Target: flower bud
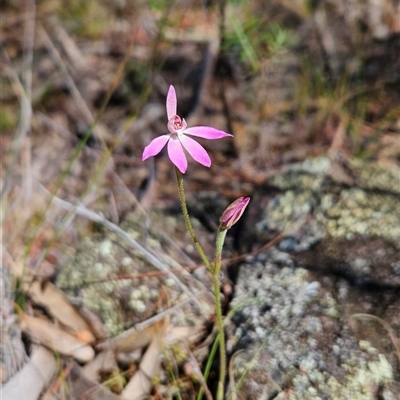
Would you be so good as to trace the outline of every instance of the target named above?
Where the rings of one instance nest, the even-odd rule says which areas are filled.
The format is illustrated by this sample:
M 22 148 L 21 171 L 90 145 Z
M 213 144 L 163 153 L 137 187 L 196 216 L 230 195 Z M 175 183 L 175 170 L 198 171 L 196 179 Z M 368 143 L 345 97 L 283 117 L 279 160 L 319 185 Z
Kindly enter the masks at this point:
M 221 216 L 220 221 L 220 229 L 229 229 L 239 220 L 248 204 L 250 200 L 250 197 L 240 197 L 228 206 Z

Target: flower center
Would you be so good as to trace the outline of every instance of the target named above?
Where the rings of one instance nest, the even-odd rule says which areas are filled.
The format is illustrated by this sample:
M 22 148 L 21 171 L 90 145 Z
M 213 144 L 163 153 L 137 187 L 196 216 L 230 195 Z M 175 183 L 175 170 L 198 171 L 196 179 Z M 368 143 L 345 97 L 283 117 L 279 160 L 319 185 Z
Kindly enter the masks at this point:
M 182 122 L 180 117 L 178 116 L 174 116 L 172 120 L 173 120 L 173 126 L 175 131 L 182 129 Z
M 181 119 L 178 115 L 175 115 L 169 120 L 167 126 L 170 133 L 180 134 L 187 126 L 185 119 Z

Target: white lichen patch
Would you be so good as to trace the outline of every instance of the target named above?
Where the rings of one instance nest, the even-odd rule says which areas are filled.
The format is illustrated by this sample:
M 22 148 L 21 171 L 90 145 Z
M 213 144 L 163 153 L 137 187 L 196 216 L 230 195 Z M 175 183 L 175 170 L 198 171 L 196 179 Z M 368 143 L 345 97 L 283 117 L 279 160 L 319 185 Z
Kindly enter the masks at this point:
M 141 293 L 143 299 L 147 300 L 151 297 L 149 289 L 146 285 L 142 285 L 138 288 Z
M 327 381 L 327 389 L 338 398 L 347 398 L 363 400 L 375 400 L 375 389 L 380 385 L 390 383 L 393 378 L 393 372 L 392 368 L 386 359 L 383 354 L 379 354 L 377 361 L 371 361 L 367 363 L 359 363 L 348 367 L 348 376 L 341 384 L 340 382 L 332 379 Z
M 111 241 L 107 239 L 100 243 L 99 248 L 99 252 L 101 256 L 106 257 L 110 257 L 112 254 L 112 248 L 113 246 Z
M 379 354 L 379 361 L 372 361 L 368 363 L 368 367 L 370 372 L 374 375 L 378 383 L 383 384 L 387 383 L 393 380 L 393 371 L 392 367 L 383 354 Z
M 141 298 L 142 296 L 142 294 L 140 290 L 139 289 L 136 289 L 132 290 L 130 297 L 131 301 L 137 300 Z
M 133 261 L 131 257 L 125 256 L 127 257 L 123 257 L 121 261 L 121 265 L 125 267 L 129 267 L 132 263 Z
M 167 278 L 166 280 L 165 278 L 165 285 L 169 287 L 175 286 L 176 284 L 175 280 L 171 278 Z
M 141 300 L 135 299 L 131 299 L 131 300 L 129 303 L 130 306 L 136 311 L 140 313 L 142 313 L 146 311 L 146 307 L 145 303 Z
M 330 223 L 326 224 L 329 234 L 335 237 L 340 237 L 350 234 L 354 234 L 392 238 L 400 238 L 400 206 L 393 196 L 383 194 L 367 193 L 361 189 L 355 188 L 346 190 L 342 190 L 339 200 L 330 209 L 329 213 Z M 384 204 L 385 209 L 381 209 Z

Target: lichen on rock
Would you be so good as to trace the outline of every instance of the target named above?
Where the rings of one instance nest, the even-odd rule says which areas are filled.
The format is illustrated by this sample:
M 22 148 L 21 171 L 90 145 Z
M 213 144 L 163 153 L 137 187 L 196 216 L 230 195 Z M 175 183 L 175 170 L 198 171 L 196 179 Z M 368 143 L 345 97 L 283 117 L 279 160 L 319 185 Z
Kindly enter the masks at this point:
M 229 350 L 234 353 L 238 350 L 247 349 L 234 356 L 236 382 L 244 371 L 248 373 L 238 396 L 242 398 L 271 398 L 283 400 L 350 399 L 361 400 L 394 399 L 400 390 L 400 379 L 392 352 L 393 345 L 385 331 L 377 335 L 372 328 L 360 332 L 352 317 L 354 313 L 368 313 L 383 319 L 395 328 L 399 326 L 400 300 L 394 295 L 400 287 L 400 281 L 397 266 L 400 262 L 400 171 L 388 170 L 374 164 L 351 160 L 341 164 L 325 156 L 288 166 L 273 178 L 271 184 L 279 192 L 271 197 L 256 228 L 259 235 L 283 231 L 285 236 L 279 244 L 241 266 L 231 307 L 238 309 L 229 328 Z M 249 304 L 251 297 L 258 300 Z
M 280 174 L 273 179 L 272 184 L 283 192 L 270 201 L 265 211 L 265 217 L 258 225 L 258 229 L 278 229 L 290 233 L 297 224 L 311 215 L 313 217 L 307 231 L 302 230 L 303 238 L 292 250 L 302 250 L 312 245 L 324 236 L 352 238 L 356 235 L 362 235 L 382 237 L 389 239 L 400 239 L 400 204 L 398 194 L 400 186 L 400 171 L 388 171 L 375 165 L 366 164 L 361 168 L 359 162 L 349 163 L 350 174 L 362 174 L 359 179 L 353 178 L 358 183 L 352 187 L 339 182 L 335 181 L 336 172 L 335 165 L 328 157 L 324 156 L 314 159 L 310 159 L 298 164 L 289 166 Z M 370 174 L 373 178 L 369 180 L 364 177 Z
M 376 391 L 380 388 L 389 394 L 395 394 L 394 370 L 386 357 L 371 345 L 360 344 L 341 316 L 341 305 L 333 296 L 316 281 L 310 282 L 308 272 L 301 268 L 295 268 L 289 256 L 282 264 L 283 255 L 277 248 L 272 248 L 255 261 L 243 266 L 241 270 L 235 298 L 232 305 L 240 310 L 233 318 L 232 332 L 228 343 L 231 351 L 246 349 L 246 351 L 235 356 L 235 376 L 238 381 L 241 375 L 247 371 L 248 375 L 240 392 L 246 398 L 260 398 L 265 390 L 275 391 L 278 399 L 300 400 L 317 399 L 347 399 L 376 400 Z M 249 292 L 253 294 L 257 301 L 240 309 L 240 303 L 249 296 Z
M 84 238 L 71 259 L 61 267 L 57 277 L 57 285 L 61 288 L 79 305 L 88 309 L 98 315 L 111 335 L 117 335 L 126 329 L 183 300 L 187 297 L 169 276 L 162 274 L 153 274 L 158 271 L 123 240 L 114 233 L 105 231 Z M 182 222 L 171 217 L 162 219 L 156 212 L 151 217 L 154 222 L 154 227 L 146 228 L 142 216 L 133 213 L 128 216 L 122 225 L 123 229 L 172 269 L 176 268 L 178 256 L 173 248 L 170 247 L 161 232 L 166 232 L 172 236 L 177 229 L 182 229 Z M 195 325 L 201 322 L 213 308 L 209 305 L 210 299 L 203 296 L 198 300 L 204 305 L 202 310 L 203 316 L 199 316 L 199 311 L 189 304 L 182 311 L 180 316 L 175 319 L 181 324 Z M 192 292 L 203 290 L 204 286 L 197 280 L 189 278 Z M 165 224 L 161 230 L 156 226 L 160 224 Z M 166 300 L 158 302 L 158 298 Z M 180 274 L 180 279 L 184 279 Z

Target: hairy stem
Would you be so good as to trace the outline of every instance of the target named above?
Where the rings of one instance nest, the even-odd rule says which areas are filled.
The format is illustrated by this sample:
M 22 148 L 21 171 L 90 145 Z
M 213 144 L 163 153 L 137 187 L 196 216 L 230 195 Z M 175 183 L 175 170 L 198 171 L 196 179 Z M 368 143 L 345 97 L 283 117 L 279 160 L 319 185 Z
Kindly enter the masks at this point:
M 191 223 L 189 215 L 187 208 L 184 190 L 183 183 L 183 178 L 181 172 L 175 167 L 178 184 L 179 196 L 182 210 L 184 219 L 190 235 L 197 251 L 199 254 L 203 262 L 211 273 L 212 269 L 210 262 L 204 252 L 199 242 L 198 241 Z
M 221 266 L 221 259 L 222 249 L 226 235 L 227 231 L 228 230 L 219 228 L 216 241 L 216 255 L 214 265 L 212 271 L 212 276 L 215 298 L 217 324 L 219 335 L 220 364 L 220 373 L 218 385 L 217 396 L 217 400 L 223 400 L 224 396 L 224 391 L 226 372 L 226 360 L 225 337 L 223 322 L 222 310 L 220 296 L 220 287 L 219 274 Z
M 216 253 L 215 260 L 212 266 L 196 237 L 193 227 L 191 223 L 187 207 L 184 191 L 182 173 L 175 167 L 178 184 L 179 195 L 184 219 L 190 235 L 197 251 L 207 268 L 211 272 L 215 299 L 215 306 L 218 331 L 220 355 L 220 373 L 217 392 L 217 400 L 223 400 L 224 396 L 224 391 L 226 372 L 226 360 L 225 337 L 222 311 L 220 295 L 220 287 L 219 274 L 221 266 L 221 258 L 222 250 L 227 230 L 219 228 L 216 241 Z

